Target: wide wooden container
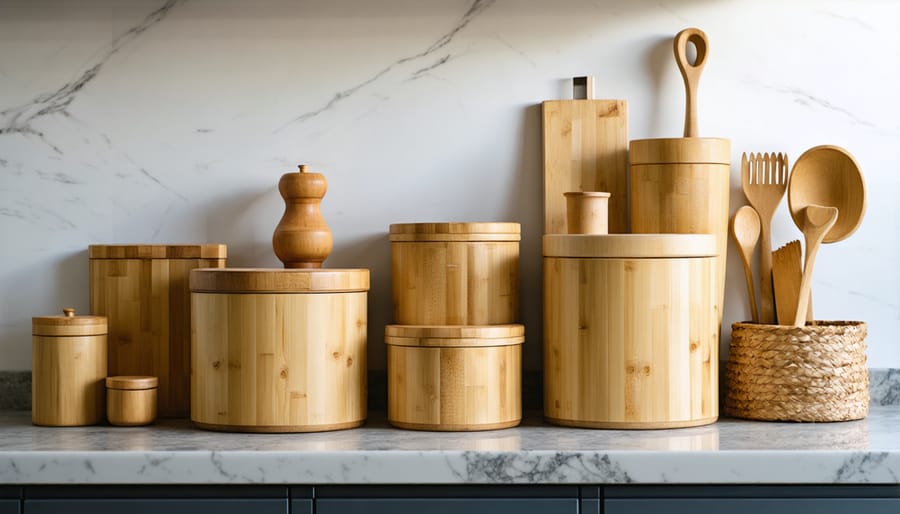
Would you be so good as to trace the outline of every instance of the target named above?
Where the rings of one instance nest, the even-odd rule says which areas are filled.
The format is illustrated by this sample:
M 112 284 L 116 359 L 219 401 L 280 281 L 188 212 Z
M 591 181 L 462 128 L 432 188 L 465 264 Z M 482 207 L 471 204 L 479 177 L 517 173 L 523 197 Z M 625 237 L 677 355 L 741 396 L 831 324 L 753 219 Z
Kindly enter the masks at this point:
M 723 305 L 724 295 L 729 216 L 730 142 L 727 138 L 678 138 L 634 140 L 630 144 L 630 168 L 631 228 L 633 233 L 653 234 L 660 233 L 695 234 L 712 234 L 716 235 L 717 305 Z M 718 321 L 720 325 L 722 313 L 720 309 Z
M 107 374 L 107 318 L 100 316 L 74 316 L 74 309 L 65 309 L 63 316 L 32 317 L 32 421 L 35 425 L 56 426 L 74 426 L 98 424 L 103 421 L 105 414 L 105 400 L 104 380 Z
M 390 229 L 394 323 L 406 325 L 487 325 L 516 323 L 519 313 L 518 290 L 518 274 L 520 227 L 519 223 L 417 223 L 413 224 L 391 224 Z
M 366 419 L 366 376 L 367 292 L 369 288 L 369 271 L 365 269 L 203 269 L 191 271 L 193 329 L 192 334 L 192 387 L 191 418 L 198 427 L 211 430 L 249 432 L 311 432 L 359 427 Z
M 672 428 L 714 423 L 718 415 L 718 346 L 717 331 L 719 307 L 715 271 L 716 240 L 713 235 L 616 235 L 545 235 L 543 240 L 544 268 L 544 416 L 551 423 L 576 427 L 633 429 Z
M 190 412 L 190 309 L 189 272 L 196 268 L 221 268 L 225 266 L 226 246 L 221 244 L 200 244 L 196 245 L 93 245 L 89 247 L 90 271 L 90 301 L 92 314 L 108 316 L 109 322 L 109 351 L 109 375 L 156 376 L 159 380 L 158 414 L 162 417 L 187 417 Z
M 524 326 L 516 324 L 489 326 L 422 326 L 388 325 L 385 330 L 388 366 L 388 421 L 394 426 L 405 429 L 443 431 L 471 431 L 507 428 L 518 425 L 521 420 L 521 346 L 524 341 Z
M 120 426 L 141 426 L 153 423 L 157 417 L 158 397 L 158 378 L 150 376 L 112 376 L 106 378 L 107 402 L 107 419 L 111 425 Z

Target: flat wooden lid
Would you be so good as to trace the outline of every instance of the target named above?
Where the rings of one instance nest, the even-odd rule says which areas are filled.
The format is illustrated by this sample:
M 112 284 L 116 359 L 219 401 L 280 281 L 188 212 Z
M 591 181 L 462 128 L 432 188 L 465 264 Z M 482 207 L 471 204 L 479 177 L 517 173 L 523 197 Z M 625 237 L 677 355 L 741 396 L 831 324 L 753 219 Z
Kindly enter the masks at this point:
M 195 292 L 222 293 L 319 293 L 342 292 L 363 292 L 369 290 L 369 269 L 266 269 L 244 268 L 198 268 L 190 272 L 190 291 Z
M 390 224 L 390 241 L 395 242 L 455 241 L 521 241 L 521 224 L 511 222 L 471 222 L 465 223 L 449 222 L 441 223 Z
M 32 317 L 32 334 L 39 336 L 82 336 L 103 335 L 107 334 L 107 318 L 103 316 L 84 315 L 80 316 L 75 316 L 75 310 L 67 307 L 62 315 L 36 317 Z
M 386 325 L 385 330 L 385 344 L 395 346 L 436 347 L 482 347 L 515 345 L 524 343 L 524 325 L 518 324 L 508 324 L 504 325 L 483 325 L 479 326 L 451 325 L 430 326 L 418 325 Z
M 199 258 L 206 259 L 226 259 L 227 249 L 226 244 L 198 244 L 166 245 L 138 244 L 131 244 L 127 245 L 89 245 L 89 259 L 195 259 Z
M 158 378 L 154 376 L 113 376 L 106 378 L 106 386 L 108 389 L 127 390 L 142 390 L 158 388 Z
M 709 234 L 611 234 L 605 235 L 549 234 L 543 236 L 543 257 L 594 258 L 668 258 L 713 257 L 717 255 L 715 235 Z
M 629 160 L 632 165 L 641 164 L 721 164 L 730 165 L 731 156 L 730 151 L 730 140 L 718 138 L 662 138 L 660 139 L 650 139 L 634 140 L 630 142 Z

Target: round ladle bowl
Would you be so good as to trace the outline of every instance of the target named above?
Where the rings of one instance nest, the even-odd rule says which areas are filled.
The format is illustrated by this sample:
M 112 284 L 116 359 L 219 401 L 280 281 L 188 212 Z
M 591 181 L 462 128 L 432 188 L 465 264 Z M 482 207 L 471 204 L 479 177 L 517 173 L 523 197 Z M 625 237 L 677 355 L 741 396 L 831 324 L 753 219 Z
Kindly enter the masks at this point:
M 822 242 L 831 243 L 841 241 L 854 233 L 862 221 L 866 207 L 866 193 L 864 179 L 859 166 L 855 160 L 846 150 L 836 146 L 824 145 L 810 148 L 798 158 L 791 171 L 787 193 L 789 210 L 796 226 L 803 227 L 803 209 L 810 205 L 832 206 L 838 208 L 838 219 Z

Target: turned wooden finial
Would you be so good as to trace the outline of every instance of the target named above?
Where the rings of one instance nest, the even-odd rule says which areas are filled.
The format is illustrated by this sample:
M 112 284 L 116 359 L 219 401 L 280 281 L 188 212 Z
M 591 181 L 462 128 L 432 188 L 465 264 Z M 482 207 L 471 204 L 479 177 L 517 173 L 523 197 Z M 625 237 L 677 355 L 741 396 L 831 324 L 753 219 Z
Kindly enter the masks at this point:
M 75 309 L 73 308 L 64 308 L 63 310 L 65 317 L 74 317 L 75 313 Z

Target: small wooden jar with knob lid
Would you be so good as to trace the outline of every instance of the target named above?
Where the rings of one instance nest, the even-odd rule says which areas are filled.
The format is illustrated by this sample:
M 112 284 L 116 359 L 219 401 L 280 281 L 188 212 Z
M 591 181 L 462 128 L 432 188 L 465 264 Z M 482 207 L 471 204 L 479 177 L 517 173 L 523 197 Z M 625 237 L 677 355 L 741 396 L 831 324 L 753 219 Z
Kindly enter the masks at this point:
M 76 426 L 97 424 L 103 421 L 104 413 L 104 379 L 107 374 L 107 318 L 103 316 L 76 316 L 74 309 L 66 308 L 62 316 L 32 317 L 32 421 L 35 425 L 54 426 Z
M 153 376 L 117 376 L 106 378 L 107 400 L 107 418 L 110 424 L 118 426 L 138 426 L 151 424 L 155 421 L 157 414 L 157 404 L 158 378 Z

